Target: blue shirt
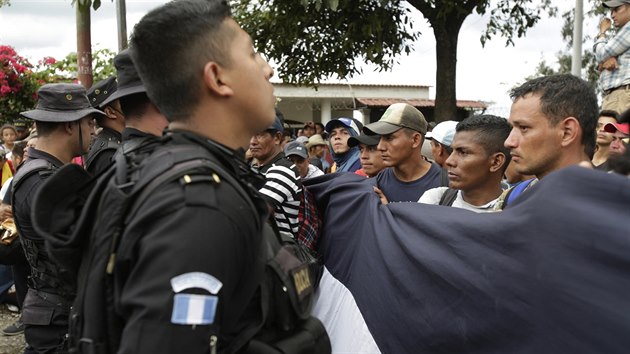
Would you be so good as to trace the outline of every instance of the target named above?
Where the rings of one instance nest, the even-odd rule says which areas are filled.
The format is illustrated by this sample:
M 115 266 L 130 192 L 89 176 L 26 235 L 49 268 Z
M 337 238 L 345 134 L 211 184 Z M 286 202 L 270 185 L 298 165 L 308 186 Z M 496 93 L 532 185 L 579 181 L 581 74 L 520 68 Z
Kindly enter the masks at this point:
M 424 192 L 430 189 L 441 186 L 441 169 L 437 164 L 432 163 L 430 168 L 425 175 L 415 181 L 407 182 L 400 181 L 395 175 L 392 168 L 387 168 L 382 171 L 376 176 L 377 186 L 383 191 L 389 202 L 417 202 Z

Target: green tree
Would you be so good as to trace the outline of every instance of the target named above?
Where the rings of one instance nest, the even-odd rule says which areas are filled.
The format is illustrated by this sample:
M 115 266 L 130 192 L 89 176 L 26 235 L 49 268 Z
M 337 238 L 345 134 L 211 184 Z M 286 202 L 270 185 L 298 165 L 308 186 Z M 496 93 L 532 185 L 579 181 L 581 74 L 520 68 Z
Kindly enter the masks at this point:
M 278 63 L 278 76 L 286 82 L 302 84 L 314 84 L 327 77 L 348 78 L 361 72 L 357 67 L 357 61 L 374 64 L 382 70 L 388 70 L 396 61 L 397 54 L 412 52 L 411 43 L 420 34 L 413 30 L 413 23 L 409 15 L 412 9 L 420 11 L 432 27 L 436 40 L 436 119 L 445 121 L 456 114 L 456 71 L 458 34 L 464 21 L 471 13 L 489 14 L 490 19 L 485 31 L 480 38 L 482 45 L 496 34 L 506 38 L 506 45 L 513 44 L 512 38 L 523 36 L 527 29 L 535 25 L 544 11 L 555 16 L 556 9 L 549 0 L 430 0 L 269 0 L 240 0 L 235 4 L 234 11 L 236 17 L 254 39 L 256 48 Z
M 573 39 L 574 11 L 570 10 L 562 14 L 563 21 L 563 26 L 561 30 L 562 37 L 565 44 L 565 48 L 557 52 L 555 64 L 549 64 L 543 59 L 538 65 L 534 74 L 527 77 L 523 80 L 529 80 L 537 77 L 555 74 L 564 74 L 571 73 L 572 69 L 572 53 Z M 596 59 L 592 47 L 594 37 L 584 30 L 586 34 L 582 39 L 582 50 L 581 77 L 586 80 L 601 94 L 600 90 L 597 83 L 599 76 Z M 589 1 L 590 8 L 585 15 L 585 19 L 599 17 L 605 13 L 605 8 L 602 7 L 600 1 Z

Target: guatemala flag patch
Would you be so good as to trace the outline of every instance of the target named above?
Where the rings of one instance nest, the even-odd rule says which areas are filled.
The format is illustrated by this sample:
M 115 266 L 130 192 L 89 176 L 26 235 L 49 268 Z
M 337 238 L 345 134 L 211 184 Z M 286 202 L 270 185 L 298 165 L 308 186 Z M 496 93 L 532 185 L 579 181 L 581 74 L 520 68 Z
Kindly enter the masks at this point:
M 175 294 L 171 322 L 175 324 L 190 325 L 205 325 L 212 324 L 214 320 L 218 301 L 218 297 L 213 295 L 183 294 Z

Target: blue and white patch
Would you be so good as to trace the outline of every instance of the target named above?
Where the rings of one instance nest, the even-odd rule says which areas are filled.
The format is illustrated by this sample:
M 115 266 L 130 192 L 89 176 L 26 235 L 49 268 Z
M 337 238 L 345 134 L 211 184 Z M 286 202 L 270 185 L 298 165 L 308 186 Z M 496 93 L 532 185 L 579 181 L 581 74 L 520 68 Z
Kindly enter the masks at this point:
M 170 280 L 172 288 L 175 293 L 179 293 L 183 290 L 193 288 L 199 288 L 204 289 L 211 293 L 216 295 L 222 287 L 222 282 L 217 279 L 213 276 L 202 272 L 188 272 L 174 277 Z
M 204 325 L 213 324 L 219 297 L 212 295 L 184 294 L 175 294 L 171 322 L 175 324 L 188 325 Z

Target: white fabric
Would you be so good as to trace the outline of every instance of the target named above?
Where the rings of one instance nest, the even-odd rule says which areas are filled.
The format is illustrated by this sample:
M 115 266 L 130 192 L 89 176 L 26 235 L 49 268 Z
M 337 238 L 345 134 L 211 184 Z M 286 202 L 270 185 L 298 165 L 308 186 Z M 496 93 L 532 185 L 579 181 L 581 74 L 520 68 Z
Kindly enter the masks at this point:
M 331 275 L 325 267 L 319 287 L 315 295 L 315 301 L 312 313 L 315 317 L 321 320 L 325 327 L 330 338 L 333 353 L 380 353 L 380 352 L 351 293 L 345 286 Z
M 13 177 L 10 177 L 2 186 L 0 190 L 0 200 L 1 202 L 4 198 L 8 190 L 11 180 L 12 182 Z
M 455 207 L 464 209 L 479 213 L 488 212 L 493 212 L 496 205 L 499 199 L 497 196 L 497 199 L 493 200 L 486 204 L 480 206 L 476 206 L 468 203 L 464 201 L 461 190 L 457 192 L 457 196 L 452 205 L 452 207 Z M 418 201 L 419 203 L 439 205 L 442 196 L 449 187 L 438 187 L 426 191 L 420 198 Z
M 324 175 L 324 173 L 317 167 L 313 165 L 309 164 L 307 175 L 304 178 L 304 179 L 321 176 L 322 175 Z

